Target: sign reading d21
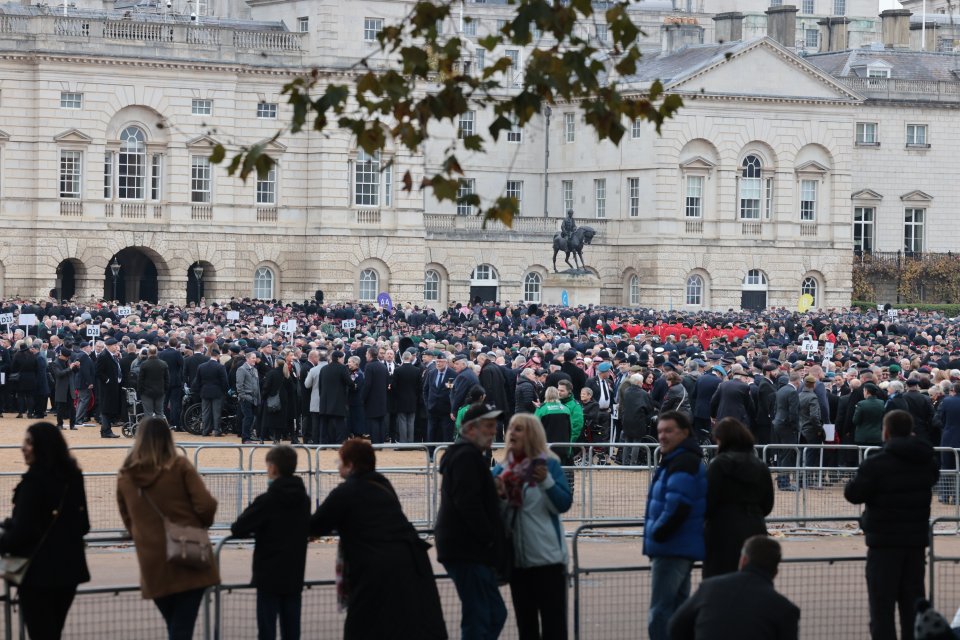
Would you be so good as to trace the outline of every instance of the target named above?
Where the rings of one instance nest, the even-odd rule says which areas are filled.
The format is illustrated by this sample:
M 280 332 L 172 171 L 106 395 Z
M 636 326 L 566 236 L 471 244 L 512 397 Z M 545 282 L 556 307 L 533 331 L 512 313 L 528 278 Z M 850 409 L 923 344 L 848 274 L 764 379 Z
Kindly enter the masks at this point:
M 389 294 L 385 292 L 381 292 L 377 298 L 377 302 L 381 307 L 386 309 L 391 312 L 393 311 L 393 303 L 391 298 Z
M 569 296 L 568 291 L 564 289 L 564 290 L 561 291 L 561 305 L 565 307 L 569 307 Z

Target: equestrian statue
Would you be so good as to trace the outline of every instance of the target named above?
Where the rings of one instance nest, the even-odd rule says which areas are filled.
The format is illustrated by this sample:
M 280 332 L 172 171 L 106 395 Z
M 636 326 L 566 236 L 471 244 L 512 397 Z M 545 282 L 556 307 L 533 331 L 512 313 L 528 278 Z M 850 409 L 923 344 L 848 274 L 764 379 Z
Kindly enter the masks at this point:
M 584 245 L 590 245 L 597 232 L 590 226 L 577 227 L 573 217 L 573 210 L 568 210 L 562 223 L 560 232 L 553 237 L 553 247 L 554 251 L 553 260 L 554 273 L 557 273 L 556 259 L 559 252 L 565 252 L 565 263 L 571 267 L 570 271 L 576 272 L 585 271 L 585 266 L 582 253 Z M 574 257 L 574 263 L 570 264 L 571 253 Z

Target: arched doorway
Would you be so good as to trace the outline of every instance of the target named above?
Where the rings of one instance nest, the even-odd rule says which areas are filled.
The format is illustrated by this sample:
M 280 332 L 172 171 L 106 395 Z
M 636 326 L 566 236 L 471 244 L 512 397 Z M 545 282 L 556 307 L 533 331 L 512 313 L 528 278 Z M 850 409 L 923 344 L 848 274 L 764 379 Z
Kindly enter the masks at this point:
M 122 303 L 145 301 L 155 304 L 159 301 L 158 269 L 154 261 L 142 248 L 128 247 L 115 254 L 104 269 L 104 298 L 109 299 L 115 299 Z
M 76 259 L 65 259 L 56 267 L 56 279 L 55 286 L 52 296 L 58 300 L 71 300 L 76 294 L 77 280 L 84 276 L 84 269 L 82 264 Z
M 741 303 L 742 310 L 752 310 L 761 311 L 767 308 L 767 299 L 768 281 L 764 272 L 757 269 L 750 269 L 742 282 Z
M 211 289 L 215 272 L 213 265 L 205 261 L 196 261 L 187 269 L 187 303 L 199 303 L 201 298 L 208 297 Z
M 481 264 L 474 269 L 471 275 L 470 302 L 473 303 L 496 302 L 498 298 L 498 288 L 499 284 L 497 271 L 490 264 Z

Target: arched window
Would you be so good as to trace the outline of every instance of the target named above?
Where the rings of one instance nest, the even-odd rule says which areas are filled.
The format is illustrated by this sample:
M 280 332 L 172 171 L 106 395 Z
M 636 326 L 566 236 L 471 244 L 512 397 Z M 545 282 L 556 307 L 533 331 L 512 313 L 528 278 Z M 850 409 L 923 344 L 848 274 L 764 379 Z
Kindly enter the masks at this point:
M 687 305 L 696 305 L 698 306 L 703 304 L 703 295 L 704 283 L 703 279 L 700 275 L 694 274 L 687 278 L 686 285 L 686 294 L 685 296 Z
M 750 269 L 748 272 L 743 281 L 744 288 L 766 289 L 768 283 L 765 274 L 761 271 L 757 269 Z
M 376 301 L 378 295 L 379 277 L 378 273 L 373 269 L 365 269 L 360 273 L 359 280 L 359 287 L 358 298 L 360 301 L 369 302 Z
M 430 302 L 439 302 L 440 298 L 440 274 L 435 270 L 427 270 L 425 273 L 424 288 L 424 300 Z
M 631 306 L 637 306 L 640 302 L 640 292 L 639 277 L 636 275 L 632 275 L 629 280 L 628 291 L 628 301 Z
M 541 291 L 542 279 L 539 273 L 531 272 L 526 275 L 524 279 L 524 300 L 528 303 L 540 303 L 541 299 Z
M 762 162 L 756 155 L 748 155 L 742 162 L 742 167 L 739 185 L 740 194 L 739 199 L 739 218 L 745 220 L 760 220 L 762 189 Z
M 471 280 L 476 281 L 491 281 L 498 280 L 497 274 L 493 267 L 487 264 L 481 264 L 474 269 L 471 275 Z
M 811 307 L 815 309 L 818 305 L 818 282 L 814 277 L 810 276 L 804 278 L 801 285 L 801 295 L 809 294 L 813 300 Z
M 255 272 L 253 286 L 253 299 L 269 300 L 274 298 L 274 275 L 271 269 L 267 267 L 259 267 Z
M 146 154 L 146 138 L 144 132 L 136 126 L 129 126 L 121 132 L 120 137 L 121 144 L 118 156 L 117 177 L 118 198 L 132 200 L 141 200 L 145 198 Z

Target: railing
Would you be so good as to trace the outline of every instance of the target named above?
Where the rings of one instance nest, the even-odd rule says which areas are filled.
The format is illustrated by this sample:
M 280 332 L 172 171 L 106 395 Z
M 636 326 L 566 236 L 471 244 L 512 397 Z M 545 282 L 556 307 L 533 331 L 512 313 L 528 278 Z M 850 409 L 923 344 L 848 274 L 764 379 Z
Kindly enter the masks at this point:
M 205 27 L 191 27 L 187 29 L 187 43 L 194 44 L 218 46 L 221 44 L 221 29 Z
M 760 235 L 762 228 L 762 222 L 741 222 L 741 232 L 743 236 L 752 235 Z
M 276 222 L 278 219 L 278 209 L 274 206 L 269 208 L 257 208 L 256 216 L 257 222 Z
M 693 235 L 701 235 L 703 232 L 703 222 L 702 218 L 697 220 L 685 220 L 685 233 Z
M 800 222 L 800 233 L 801 237 L 816 237 L 818 228 L 817 224 L 813 222 Z
M 193 205 L 191 208 L 191 219 L 194 220 L 208 221 L 213 219 L 213 205 Z
M 356 223 L 366 225 L 379 225 L 381 222 L 381 211 L 378 209 L 358 209 L 356 212 Z
M 114 207 L 113 203 L 105 203 L 104 210 L 104 217 L 110 218 L 114 216 Z
M 847 86 L 872 98 L 897 100 L 908 99 L 930 101 L 960 101 L 960 82 L 913 80 L 890 78 L 871 78 L 845 77 L 837 79 Z
M 0 33 L 13 33 L 20 34 L 29 32 L 29 23 L 27 17 L 0 15 Z
M 174 43 L 173 27 L 165 24 L 154 24 L 143 22 L 125 21 L 115 21 L 107 20 L 104 25 L 104 39 L 117 40 Z
M 121 203 L 120 208 L 120 217 L 127 219 L 146 219 L 147 204 L 139 203 Z
M 91 24 L 89 19 L 75 18 L 57 18 L 54 23 L 54 33 L 59 36 L 78 37 L 90 37 L 91 33 Z
M 83 202 L 74 200 L 64 200 L 60 202 L 60 216 L 72 216 L 74 217 L 83 215 Z
M 243 31 L 233 31 L 233 45 L 237 48 L 241 48 L 272 51 L 300 51 L 302 47 L 302 39 L 299 33 L 285 32 L 265 32 Z
M 154 205 L 153 208 L 154 219 L 162 219 L 163 215 L 163 205 Z

